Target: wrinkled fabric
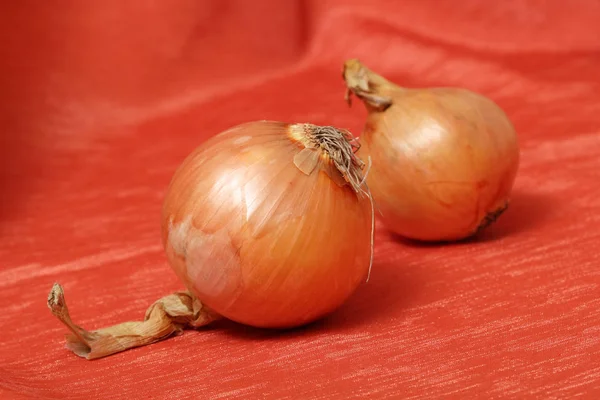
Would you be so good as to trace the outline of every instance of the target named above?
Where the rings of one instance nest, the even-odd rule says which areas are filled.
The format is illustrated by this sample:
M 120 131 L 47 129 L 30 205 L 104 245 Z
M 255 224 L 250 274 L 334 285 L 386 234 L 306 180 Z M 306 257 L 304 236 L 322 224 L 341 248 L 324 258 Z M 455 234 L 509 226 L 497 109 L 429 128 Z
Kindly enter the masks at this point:
M 0 3 L 0 185 L 2 197 L 0 211 L 0 327 L 0 397 L 4 399 L 185 399 L 266 398 L 270 399 L 423 398 L 597 398 L 600 394 L 600 228 L 600 2 L 584 0 L 510 0 L 302 1 L 255 0 L 57 1 L 24 0 Z M 340 70 L 346 58 L 357 58 L 389 79 L 405 86 L 463 86 L 489 96 L 505 109 L 520 135 L 521 163 L 510 208 L 480 239 L 448 245 L 423 245 L 394 238 L 378 223 L 375 260 L 371 277 L 336 313 L 307 327 L 285 332 L 263 331 L 225 322 L 96 361 L 84 361 L 65 349 L 65 329 L 47 310 L 45 298 L 55 280 L 63 284 L 73 319 L 89 330 L 143 317 L 146 308 L 160 297 L 183 288 L 166 263 L 159 235 L 161 201 L 172 174 L 184 157 L 208 138 L 240 122 L 265 119 L 347 127 L 359 137 L 366 112 L 358 102 L 348 109 Z

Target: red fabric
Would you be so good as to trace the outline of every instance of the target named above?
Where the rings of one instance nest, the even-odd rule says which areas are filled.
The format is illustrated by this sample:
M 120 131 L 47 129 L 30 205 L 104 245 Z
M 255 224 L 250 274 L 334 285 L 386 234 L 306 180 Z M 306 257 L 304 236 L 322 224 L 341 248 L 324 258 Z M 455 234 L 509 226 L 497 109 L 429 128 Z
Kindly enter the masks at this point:
M 0 398 L 120 399 L 125 398 L 271 398 L 275 399 L 410 398 L 597 398 L 600 393 L 600 228 L 600 2 L 584 0 L 510 0 L 491 2 L 482 0 L 328 1 L 231 0 L 93 1 L 65 0 L 50 2 L 23 0 L 0 4 L 0 120 L 2 124 L 1 162 L 0 323 Z M 520 134 L 522 159 L 511 208 L 479 241 L 444 246 L 422 245 L 398 241 L 378 226 L 376 260 L 371 277 L 340 310 L 325 320 L 292 332 L 265 332 L 227 323 L 91 362 L 81 359 L 64 349 L 64 328 L 47 310 L 44 300 L 54 280 L 63 283 L 73 319 L 89 329 L 141 318 L 147 306 L 159 297 L 182 287 L 166 264 L 159 237 L 159 215 L 163 193 L 177 165 L 201 141 L 239 122 L 262 119 L 337 125 L 359 134 L 366 114 L 360 105 L 349 109 L 343 101 L 342 62 L 353 56 L 397 83 L 413 86 L 460 85 L 489 95 L 507 110 Z

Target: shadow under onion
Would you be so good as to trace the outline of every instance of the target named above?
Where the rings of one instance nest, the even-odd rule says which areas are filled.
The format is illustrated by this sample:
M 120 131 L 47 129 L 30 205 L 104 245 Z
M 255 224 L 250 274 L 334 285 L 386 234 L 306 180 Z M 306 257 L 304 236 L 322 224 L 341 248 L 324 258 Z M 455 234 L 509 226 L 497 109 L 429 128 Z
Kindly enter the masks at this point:
M 474 235 L 461 240 L 453 241 L 426 242 L 403 237 L 392 232 L 388 232 L 392 239 L 397 242 L 410 247 L 425 247 L 456 246 L 487 242 L 501 239 L 516 234 L 528 231 L 536 228 L 544 223 L 551 215 L 557 211 L 557 205 L 555 200 L 550 196 L 546 194 L 519 190 L 514 192 L 511 198 L 510 204 L 507 209 L 498 219 L 482 230 Z
M 417 300 L 420 289 L 424 284 L 419 268 L 402 266 L 392 263 L 380 263 L 376 262 L 373 266 L 373 270 L 370 280 L 362 284 L 352 296 L 339 308 L 330 314 L 314 322 L 300 327 L 280 330 L 255 328 L 243 325 L 227 320 L 214 321 L 212 328 L 223 333 L 221 334 L 244 340 L 266 340 L 287 338 L 291 339 L 306 335 L 317 335 L 341 332 L 356 328 L 365 327 L 377 320 L 382 321 L 396 316 L 401 313 Z

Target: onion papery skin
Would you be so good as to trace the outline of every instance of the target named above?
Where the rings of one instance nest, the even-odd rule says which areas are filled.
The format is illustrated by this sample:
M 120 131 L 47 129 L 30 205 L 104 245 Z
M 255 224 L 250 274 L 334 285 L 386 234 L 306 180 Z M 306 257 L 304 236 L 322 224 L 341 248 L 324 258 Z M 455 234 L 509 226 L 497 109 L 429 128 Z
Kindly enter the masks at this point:
M 251 326 L 265 328 L 289 328 L 304 325 L 325 316 L 343 304 L 365 278 L 368 272 L 372 255 L 371 238 L 371 207 L 368 197 L 361 196 L 345 183 L 342 174 L 334 167 L 331 159 L 318 148 L 317 165 L 311 173 L 302 172 L 293 161 L 305 147 L 302 143 L 308 124 L 292 124 L 270 121 L 258 121 L 239 125 L 212 138 L 192 152 L 175 172 L 166 194 L 162 214 L 162 238 L 168 260 L 177 275 L 203 304 L 227 319 Z
M 369 70 L 356 60 L 350 60 L 345 64 L 344 75 L 350 92 L 356 94 L 366 105 L 368 114 L 364 129 L 360 137 L 361 148 L 358 153 L 362 159 L 371 158 L 372 165 L 367 181 L 377 208 L 386 227 L 397 235 L 416 240 L 437 242 L 461 240 L 472 236 L 492 223 L 508 206 L 519 163 L 519 145 L 514 127 L 502 109 L 490 99 L 463 88 L 402 88 Z

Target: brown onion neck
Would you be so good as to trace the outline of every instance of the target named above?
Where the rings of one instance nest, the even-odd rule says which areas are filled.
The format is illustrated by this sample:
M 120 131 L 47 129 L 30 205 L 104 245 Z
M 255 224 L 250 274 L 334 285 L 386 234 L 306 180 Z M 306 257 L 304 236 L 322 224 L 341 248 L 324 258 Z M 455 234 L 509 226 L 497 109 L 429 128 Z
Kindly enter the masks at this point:
M 346 100 L 350 105 L 351 101 L 351 95 L 354 94 L 364 102 L 369 111 L 385 111 L 393 102 L 393 93 L 402 89 L 398 86 L 372 71 L 365 66 L 357 59 L 351 59 L 344 62 L 343 75 L 347 88 L 346 95 Z
M 77 355 L 89 360 L 108 356 L 129 349 L 146 345 L 163 340 L 186 329 L 192 329 L 209 324 L 220 317 L 202 305 L 194 296 L 186 292 L 179 292 L 163 297 L 150 306 L 147 310 L 143 321 L 127 322 L 93 331 L 87 331 L 72 322 L 66 303 L 62 286 L 55 283 L 49 294 L 47 304 L 53 314 L 72 332 L 66 336 L 67 348 Z
M 296 124 L 291 127 L 293 131 L 302 132 L 302 143 L 309 148 L 321 151 L 326 157 L 332 161 L 335 167 L 356 193 L 360 195 L 365 193 L 364 184 L 364 179 L 362 171 L 366 164 L 359 158 L 355 154 L 360 147 L 358 141 L 348 131 L 329 126 L 319 126 L 311 124 Z

